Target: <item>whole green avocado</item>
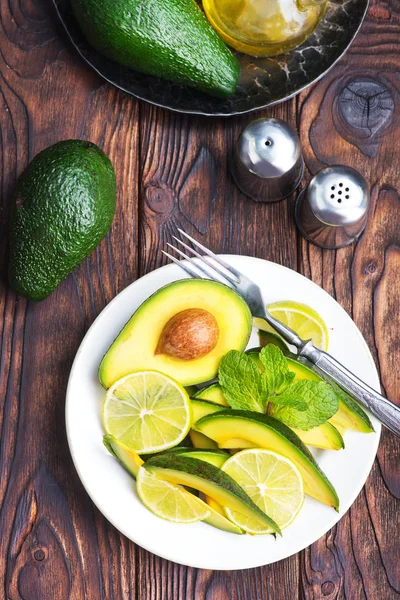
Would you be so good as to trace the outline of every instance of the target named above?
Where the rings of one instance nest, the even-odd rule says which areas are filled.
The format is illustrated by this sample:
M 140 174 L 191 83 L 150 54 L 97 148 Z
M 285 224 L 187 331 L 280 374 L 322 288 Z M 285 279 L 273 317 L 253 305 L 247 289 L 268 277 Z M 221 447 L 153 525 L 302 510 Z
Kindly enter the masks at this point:
M 28 166 L 18 180 L 11 209 L 9 281 L 12 288 L 19 294 L 33 300 L 41 300 L 47 297 L 80 262 L 92 252 L 109 230 L 116 209 L 116 181 L 114 169 L 108 157 L 93 143 L 77 140 L 68 140 L 57 143 L 39 153 Z
M 194 0 L 72 0 L 72 5 L 79 23 L 90 44 L 105 56 L 124 66 L 169 80 L 194 87 L 214 96 L 227 97 L 235 92 L 241 68 L 237 60 L 210 24 L 203 12 Z

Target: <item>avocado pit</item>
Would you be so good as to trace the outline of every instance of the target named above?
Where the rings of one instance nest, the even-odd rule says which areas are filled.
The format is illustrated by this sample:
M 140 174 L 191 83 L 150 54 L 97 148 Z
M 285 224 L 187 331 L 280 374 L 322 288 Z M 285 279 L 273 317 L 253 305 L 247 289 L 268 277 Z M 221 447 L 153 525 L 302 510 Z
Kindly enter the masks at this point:
M 220 332 L 219 326 L 215 317 L 209 312 L 203 309 L 195 308 L 190 308 L 182 311 L 173 316 L 167 323 L 163 330 L 156 350 L 156 354 L 164 354 L 170 357 L 182 360 L 192 360 L 200 358 L 212 351 L 218 343 Z

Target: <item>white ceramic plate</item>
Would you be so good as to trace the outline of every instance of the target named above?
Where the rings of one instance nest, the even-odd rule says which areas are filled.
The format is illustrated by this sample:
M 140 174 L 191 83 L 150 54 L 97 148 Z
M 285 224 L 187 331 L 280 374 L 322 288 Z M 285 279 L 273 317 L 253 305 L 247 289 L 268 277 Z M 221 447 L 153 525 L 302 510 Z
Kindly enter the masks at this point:
M 163 285 L 184 277 L 184 272 L 176 265 L 168 265 L 145 276 L 129 286 L 110 303 L 94 322 L 81 344 L 73 365 L 68 385 L 66 405 L 66 422 L 69 445 L 75 466 L 82 482 L 94 503 L 110 522 L 126 536 L 144 548 L 164 558 L 197 568 L 229 570 L 255 567 L 281 560 L 307 547 L 327 532 L 349 508 L 361 490 L 372 466 L 379 442 L 380 424 L 372 418 L 376 433 L 366 434 L 346 431 L 345 438 L 346 449 L 339 451 L 318 451 L 314 453 L 321 467 L 335 486 L 340 499 L 340 513 L 308 497 L 304 506 L 293 524 L 283 532 L 283 537 L 276 539 L 272 536 L 238 536 L 221 531 L 203 523 L 184 525 L 173 524 L 156 517 L 142 505 L 136 494 L 134 481 L 108 452 L 102 444 L 101 405 L 105 393 L 97 378 L 97 370 L 102 357 L 120 330 L 136 309 L 147 297 Z M 311 281 L 291 270 L 260 259 L 241 256 L 225 256 L 226 260 L 260 285 L 266 303 L 287 299 L 309 304 L 324 318 L 330 330 L 330 352 L 374 388 L 379 389 L 379 380 L 371 355 L 361 334 L 345 311 L 324 291 Z M 254 331 L 249 348 L 259 344 Z

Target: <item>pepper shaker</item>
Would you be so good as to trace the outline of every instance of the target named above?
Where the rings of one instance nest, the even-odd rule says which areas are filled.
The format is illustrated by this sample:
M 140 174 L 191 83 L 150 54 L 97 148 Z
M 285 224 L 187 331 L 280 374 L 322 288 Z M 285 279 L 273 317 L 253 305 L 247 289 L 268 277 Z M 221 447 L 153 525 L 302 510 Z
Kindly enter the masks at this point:
M 298 196 L 295 209 L 295 220 L 300 231 L 307 240 L 320 247 L 328 249 L 337 249 L 349 245 L 358 239 L 364 230 L 367 222 L 370 195 L 368 186 L 364 178 L 358 171 L 346 166 L 337 165 L 325 168 L 318 172 L 311 180 L 308 186 Z

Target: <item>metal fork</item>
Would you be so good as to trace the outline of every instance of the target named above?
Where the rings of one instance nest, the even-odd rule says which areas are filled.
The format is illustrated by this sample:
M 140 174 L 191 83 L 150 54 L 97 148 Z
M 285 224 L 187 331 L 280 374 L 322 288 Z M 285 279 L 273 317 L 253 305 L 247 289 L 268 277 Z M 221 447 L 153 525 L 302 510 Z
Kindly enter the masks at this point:
M 180 234 L 192 243 L 193 247 L 174 236 L 174 238 L 187 253 L 169 243 L 167 245 L 186 261 L 179 260 L 167 252 L 162 251 L 167 257 L 179 266 L 193 278 L 202 278 L 206 277 L 228 285 L 241 295 L 248 305 L 253 316 L 264 319 L 272 328 L 280 334 L 285 341 L 297 348 L 298 355 L 308 360 L 350 394 L 380 420 L 387 428 L 400 437 L 400 408 L 374 390 L 356 376 L 329 354 L 315 347 L 311 340 L 303 340 L 291 329 L 270 315 L 263 300 L 260 288 L 251 280 L 185 232 L 179 228 Z M 205 256 L 201 254 L 195 248 L 203 252 Z

